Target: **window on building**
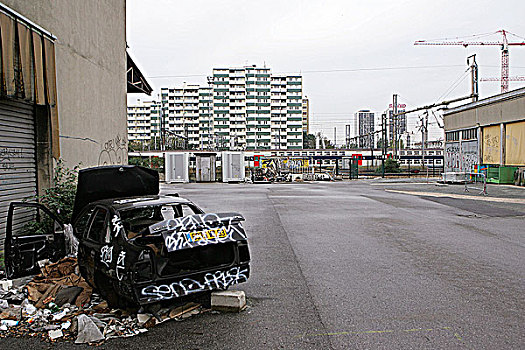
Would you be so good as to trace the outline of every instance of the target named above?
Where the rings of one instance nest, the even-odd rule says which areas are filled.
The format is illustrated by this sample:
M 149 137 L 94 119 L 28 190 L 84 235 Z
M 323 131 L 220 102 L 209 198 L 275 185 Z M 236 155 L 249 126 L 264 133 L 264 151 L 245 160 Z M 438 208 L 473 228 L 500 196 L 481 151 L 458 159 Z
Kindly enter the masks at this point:
M 446 132 L 446 141 L 459 141 L 460 132 L 458 131 L 452 131 L 450 132 Z

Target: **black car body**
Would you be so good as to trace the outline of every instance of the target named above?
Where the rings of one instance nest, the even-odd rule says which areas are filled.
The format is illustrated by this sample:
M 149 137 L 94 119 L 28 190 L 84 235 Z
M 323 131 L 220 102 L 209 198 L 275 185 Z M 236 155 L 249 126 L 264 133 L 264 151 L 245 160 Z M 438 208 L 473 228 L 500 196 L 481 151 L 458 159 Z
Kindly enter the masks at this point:
M 142 305 L 210 290 L 223 289 L 248 280 L 250 256 L 245 232 L 242 225 L 243 217 L 237 213 L 205 213 L 189 200 L 175 196 L 159 196 L 158 173 L 145 168 L 129 166 L 110 166 L 80 170 L 76 198 L 72 218 L 73 235 L 78 239 L 78 263 L 82 276 L 113 304 L 120 304 L 124 301 Z M 12 203 L 9 213 L 5 247 L 7 272 L 14 277 L 34 272 L 37 268 L 36 261 L 46 258 L 55 259 L 65 254 L 63 233 L 64 225 L 54 218 L 53 232 L 41 234 L 13 235 L 16 208 L 26 208 L 30 205 L 45 211 L 39 204 Z

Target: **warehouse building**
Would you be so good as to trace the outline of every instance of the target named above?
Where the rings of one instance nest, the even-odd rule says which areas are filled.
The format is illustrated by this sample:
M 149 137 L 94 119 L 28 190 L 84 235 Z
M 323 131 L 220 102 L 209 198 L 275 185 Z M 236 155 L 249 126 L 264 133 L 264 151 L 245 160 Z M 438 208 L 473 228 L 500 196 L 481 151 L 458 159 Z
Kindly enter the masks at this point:
M 446 110 L 444 114 L 445 142 L 445 172 L 486 172 L 489 181 L 501 183 L 508 183 L 513 182 L 514 174 L 518 167 L 525 167 L 525 88 L 522 88 Z

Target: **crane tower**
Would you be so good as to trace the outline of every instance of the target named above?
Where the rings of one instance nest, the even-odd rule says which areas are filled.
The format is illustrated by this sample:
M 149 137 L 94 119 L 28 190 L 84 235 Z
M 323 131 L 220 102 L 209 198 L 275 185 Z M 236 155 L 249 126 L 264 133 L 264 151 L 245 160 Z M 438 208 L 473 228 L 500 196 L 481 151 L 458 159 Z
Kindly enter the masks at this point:
M 505 30 L 499 30 L 499 31 L 492 33 L 474 35 L 471 37 L 480 37 L 498 33 L 502 35 L 502 39 L 498 41 L 492 41 L 456 40 L 450 40 L 446 39 L 430 41 L 424 40 L 415 41 L 414 45 L 460 45 L 465 47 L 472 46 L 501 46 L 501 78 L 499 79 L 501 82 L 501 92 L 508 92 L 509 72 L 509 46 L 525 46 L 525 38 L 520 37 Z M 521 39 L 521 41 L 509 42 L 506 35 L 511 35 Z M 510 80 L 523 80 L 519 77 L 515 78 L 511 78 Z M 485 81 L 490 81 L 493 79 L 481 79 Z

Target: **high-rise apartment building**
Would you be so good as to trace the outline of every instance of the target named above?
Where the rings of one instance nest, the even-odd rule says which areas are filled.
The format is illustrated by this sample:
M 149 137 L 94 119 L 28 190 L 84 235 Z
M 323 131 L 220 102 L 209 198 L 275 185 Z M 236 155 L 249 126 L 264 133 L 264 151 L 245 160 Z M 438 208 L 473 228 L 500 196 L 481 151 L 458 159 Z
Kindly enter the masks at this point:
M 161 88 L 161 101 L 164 114 L 165 138 L 174 140 L 188 149 L 209 149 L 213 148 L 212 129 L 212 89 L 208 87 L 203 87 L 193 84 L 183 84 L 183 86 L 171 88 Z
M 309 134 L 309 100 L 306 95 L 302 100 L 302 118 L 303 132 L 307 134 Z
M 127 118 L 128 140 L 131 141 L 137 141 L 144 144 L 152 142 L 153 148 L 155 144 L 160 145 L 160 132 L 161 110 L 161 104 L 154 101 L 139 101 L 135 104 L 127 107 Z
M 374 134 L 375 128 L 375 113 L 368 110 L 360 110 L 354 114 L 354 126 L 355 134 L 354 134 L 357 138 L 357 146 L 361 148 L 369 148 L 374 146 L 375 144 L 376 135 Z
M 219 148 L 225 144 L 231 149 L 287 149 L 302 148 L 302 77 L 298 75 L 282 75 L 272 74 L 269 68 L 253 66 L 238 68 L 213 68 L 213 75 L 210 80 L 213 84 L 213 104 L 214 130 L 220 141 Z
M 180 87 L 166 87 L 161 89 L 161 102 L 158 110 L 162 111 L 160 121 L 164 120 L 164 134 L 169 138 L 183 140 L 185 148 L 191 149 L 240 150 L 267 149 L 300 149 L 303 145 L 303 128 L 308 129 L 308 102 L 306 102 L 306 120 L 304 116 L 305 110 L 302 94 L 302 77 L 298 75 L 290 75 L 272 74 L 269 68 L 252 66 L 237 68 L 213 68 L 213 74 L 208 78 L 209 88 L 191 84 L 185 84 Z M 142 135 L 139 140 L 146 140 L 148 136 Z M 136 106 L 131 106 L 128 110 L 133 111 Z

